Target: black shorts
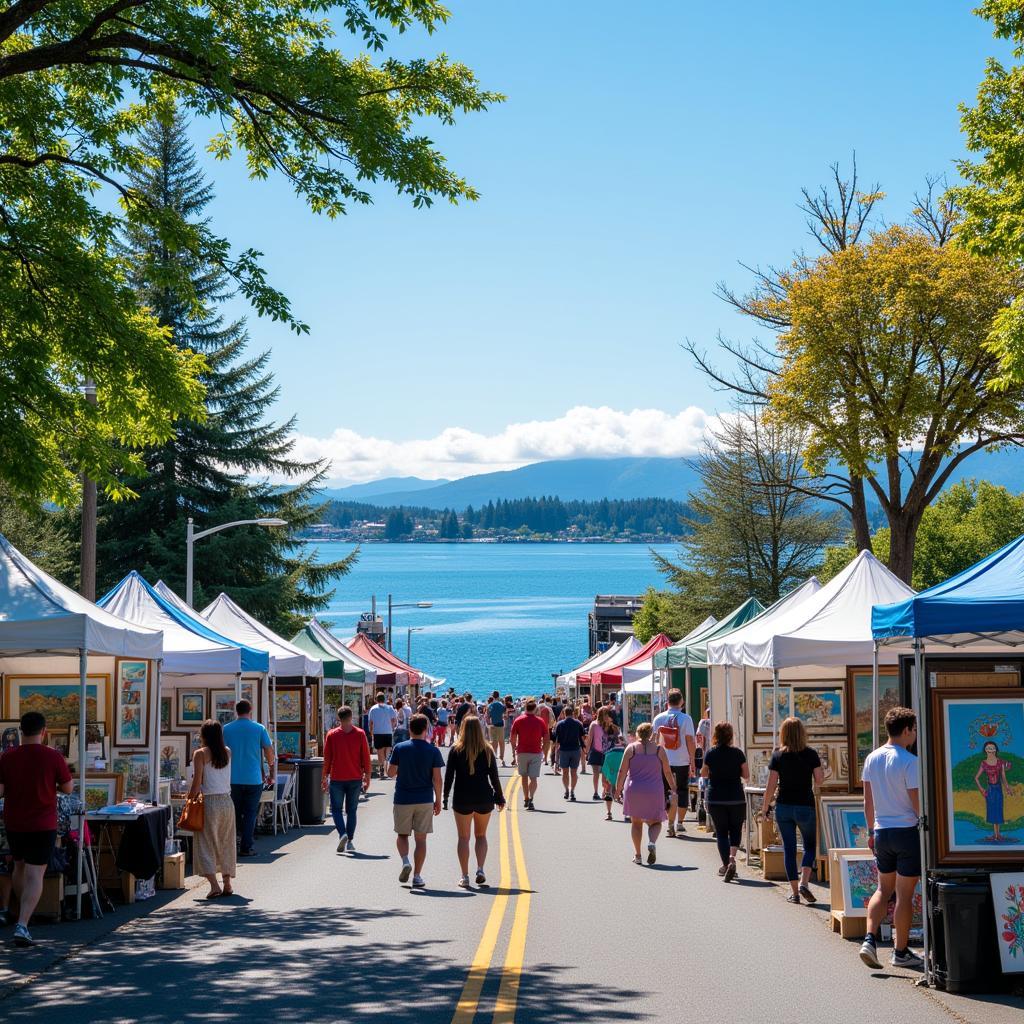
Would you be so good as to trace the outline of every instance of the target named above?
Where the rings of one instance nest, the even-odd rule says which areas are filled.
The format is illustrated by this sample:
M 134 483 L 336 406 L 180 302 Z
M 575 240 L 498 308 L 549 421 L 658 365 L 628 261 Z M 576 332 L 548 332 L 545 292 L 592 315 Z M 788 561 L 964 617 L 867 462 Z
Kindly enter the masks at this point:
M 7 837 L 13 860 L 35 866 L 49 866 L 57 835 L 56 830 L 19 832 L 7 830 Z
M 480 814 L 488 814 L 493 812 L 495 806 L 493 802 L 491 803 L 485 803 L 462 805 L 464 804 L 457 805 L 453 804 L 452 809 L 454 813 L 463 815 Z
M 890 874 L 894 872 L 903 877 L 920 877 L 922 873 L 921 866 L 920 835 L 917 827 L 875 829 L 874 834 L 874 851 L 879 874 Z
M 393 746 L 393 734 L 375 734 L 373 738 L 374 744 L 374 749 L 378 750 L 390 748 Z
M 685 803 L 687 799 L 690 771 L 690 765 L 683 766 L 670 766 L 671 771 L 675 780 L 677 792 L 677 798 L 680 803 Z M 668 784 L 663 775 L 662 778 L 667 800 L 668 802 L 670 791 Z

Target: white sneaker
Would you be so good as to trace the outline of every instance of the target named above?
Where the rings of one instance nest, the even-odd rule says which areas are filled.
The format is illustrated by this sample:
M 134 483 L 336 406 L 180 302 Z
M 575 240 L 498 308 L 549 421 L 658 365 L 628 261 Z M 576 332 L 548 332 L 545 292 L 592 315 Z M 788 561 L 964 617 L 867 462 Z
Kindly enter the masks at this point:
M 347 846 L 348 852 L 353 855 L 356 851 L 354 844 L 351 840 L 349 840 Z
M 26 925 L 18 924 L 15 929 L 13 940 L 15 946 L 25 948 L 30 947 L 35 945 L 35 941 L 32 937 Z
M 918 968 L 923 967 L 923 958 L 908 948 L 901 954 L 894 950 L 891 959 L 891 965 L 895 967 L 908 968 Z
M 408 881 L 413 870 L 410 862 L 404 862 L 400 872 L 399 879 L 400 883 L 404 883 Z
M 347 835 L 340 835 L 339 841 L 337 845 L 336 852 L 340 854 L 344 852 L 348 843 L 348 839 Z
M 458 882 L 458 886 L 465 889 L 470 889 L 470 880 L 468 875 L 462 875 Z
M 421 875 L 415 875 L 412 880 L 411 884 L 412 888 L 425 888 L 425 882 Z

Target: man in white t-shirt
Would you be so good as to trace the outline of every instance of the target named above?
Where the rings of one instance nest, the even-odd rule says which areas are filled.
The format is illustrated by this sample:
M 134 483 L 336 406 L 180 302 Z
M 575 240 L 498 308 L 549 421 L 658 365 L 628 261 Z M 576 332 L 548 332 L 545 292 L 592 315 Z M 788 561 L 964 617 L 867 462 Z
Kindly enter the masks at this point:
M 379 692 L 376 697 L 376 703 L 369 711 L 367 715 L 371 742 L 377 753 L 379 774 L 381 779 L 385 778 L 389 752 L 394 744 L 393 734 L 398 724 L 398 715 L 394 708 L 385 703 L 386 698 L 384 692 Z
M 871 832 L 869 845 L 875 855 L 878 871 L 878 888 L 869 901 L 867 935 L 860 949 L 860 959 L 872 969 L 880 969 L 875 938 L 895 890 L 893 967 L 921 967 L 924 961 L 909 948 L 909 933 L 912 922 L 914 892 L 921 875 L 920 837 L 918 829 L 920 776 L 918 759 L 907 749 L 917 741 L 917 723 L 915 713 L 907 708 L 900 707 L 889 710 L 884 720 L 889 742 L 867 755 L 862 773 L 866 820 Z
M 676 837 L 677 833 L 685 832 L 684 823 L 689 800 L 689 782 L 690 768 L 695 759 L 695 731 L 691 716 L 682 710 L 683 696 L 681 690 L 673 688 L 668 692 L 668 709 L 654 717 L 652 725 L 659 744 L 665 751 L 676 782 L 676 793 L 666 792 L 668 811 L 667 837 Z

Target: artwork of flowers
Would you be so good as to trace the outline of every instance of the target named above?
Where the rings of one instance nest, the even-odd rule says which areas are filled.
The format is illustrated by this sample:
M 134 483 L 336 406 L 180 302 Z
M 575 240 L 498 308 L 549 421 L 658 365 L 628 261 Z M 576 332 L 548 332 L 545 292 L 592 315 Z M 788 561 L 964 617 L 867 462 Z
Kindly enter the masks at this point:
M 990 879 L 994 905 L 997 935 L 1003 973 L 1024 973 L 1024 872 L 992 873 Z

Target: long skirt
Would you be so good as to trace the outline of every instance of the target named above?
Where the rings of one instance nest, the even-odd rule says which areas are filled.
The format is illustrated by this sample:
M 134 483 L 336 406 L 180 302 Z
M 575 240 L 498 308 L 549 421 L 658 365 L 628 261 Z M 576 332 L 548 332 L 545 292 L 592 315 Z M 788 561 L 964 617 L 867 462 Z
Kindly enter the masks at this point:
M 236 830 L 234 805 L 229 794 L 204 795 L 204 828 L 194 834 L 194 871 L 203 876 L 219 873 L 232 877 L 236 876 Z
M 1004 824 L 1004 800 L 1001 782 L 996 784 L 990 783 L 987 787 L 985 796 L 986 804 L 986 821 L 990 824 Z

